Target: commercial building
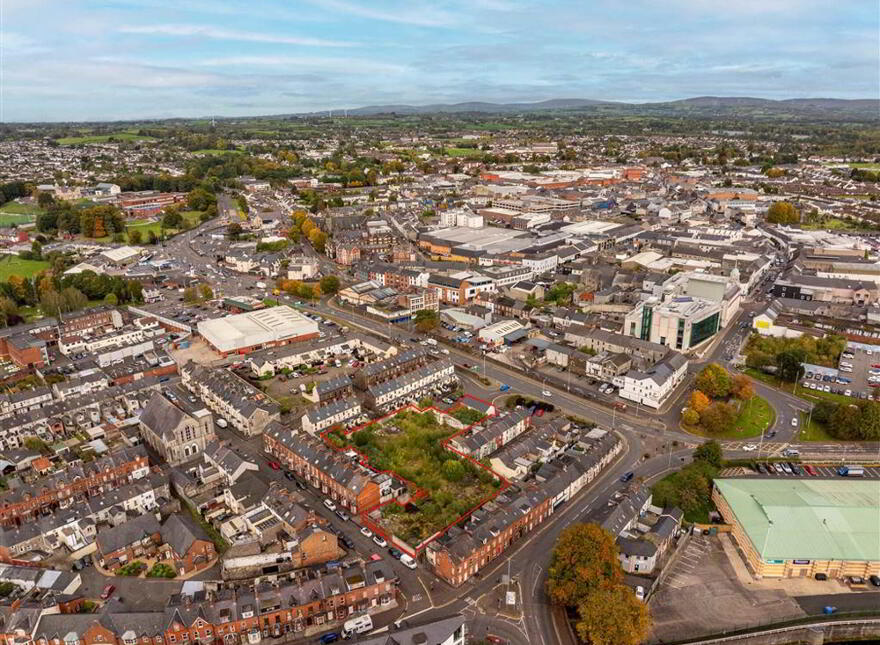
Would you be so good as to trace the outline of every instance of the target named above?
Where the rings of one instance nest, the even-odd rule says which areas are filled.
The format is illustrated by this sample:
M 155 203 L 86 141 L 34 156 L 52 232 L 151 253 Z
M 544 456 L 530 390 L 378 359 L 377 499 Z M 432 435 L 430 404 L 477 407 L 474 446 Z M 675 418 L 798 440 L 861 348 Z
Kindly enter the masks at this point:
M 614 377 L 613 384 L 619 388 L 619 395 L 623 398 L 656 409 L 660 407 L 666 399 L 678 386 L 684 379 L 687 373 L 688 361 L 681 353 L 671 351 L 666 357 L 645 371 L 635 370 L 629 370 L 624 375 Z
M 484 327 L 479 330 L 478 335 L 479 339 L 487 344 L 496 345 L 501 345 L 514 339 L 520 339 L 525 336 L 526 327 L 518 321 L 514 320 L 502 320 Z
M 283 305 L 200 322 L 197 326 L 198 332 L 212 348 L 223 356 L 233 353 L 243 354 L 266 347 L 276 346 L 318 338 L 319 328 L 317 323 L 289 306 Z
M 743 478 L 739 479 L 715 479 L 712 499 L 726 522 L 732 526 L 732 533 L 751 571 L 756 577 L 811 577 L 820 572 L 830 577 L 880 575 L 880 481 L 843 479 L 766 479 Z
M 679 351 L 686 351 L 701 344 L 715 335 L 721 327 L 722 310 L 719 304 L 700 298 L 681 296 L 662 303 L 656 298 L 641 302 L 625 317 L 624 332 L 628 335 L 669 347 Z

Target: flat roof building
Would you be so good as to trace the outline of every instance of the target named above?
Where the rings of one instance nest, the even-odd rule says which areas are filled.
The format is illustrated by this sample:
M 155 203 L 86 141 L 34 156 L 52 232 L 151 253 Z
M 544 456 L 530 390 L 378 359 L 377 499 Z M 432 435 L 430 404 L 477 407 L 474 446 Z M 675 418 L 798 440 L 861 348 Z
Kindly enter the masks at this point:
M 198 332 L 216 351 L 225 356 L 231 353 L 247 353 L 261 348 L 282 345 L 293 342 L 318 338 L 319 330 L 317 323 L 289 306 L 282 305 L 257 311 L 253 311 L 200 322 L 197 326 Z
M 843 479 L 771 479 L 744 478 L 740 479 L 716 479 L 714 483 L 713 500 L 727 523 L 732 526 L 732 532 L 752 572 L 758 577 L 803 577 L 823 573 L 830 577 L 859 576 L 866 577 L 880 572 L 880 481 Z

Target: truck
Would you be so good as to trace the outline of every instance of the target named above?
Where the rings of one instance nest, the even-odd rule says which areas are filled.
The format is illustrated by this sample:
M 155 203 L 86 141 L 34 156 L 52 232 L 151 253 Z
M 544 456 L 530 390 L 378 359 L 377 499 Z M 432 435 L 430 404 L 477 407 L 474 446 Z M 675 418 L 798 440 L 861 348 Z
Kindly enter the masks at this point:
M 865 475 L 864 468 L 859 465 L 844 465 L 837 468 L 837 473 L 839 476 L 850 477 L 862 477 Z
M 373 629 L 373 625 L 371 617 L 368 613 L 351 619 L 344 623 L 341 633 L 344 639 L 348 639 L 357 634 L 367 633 Z

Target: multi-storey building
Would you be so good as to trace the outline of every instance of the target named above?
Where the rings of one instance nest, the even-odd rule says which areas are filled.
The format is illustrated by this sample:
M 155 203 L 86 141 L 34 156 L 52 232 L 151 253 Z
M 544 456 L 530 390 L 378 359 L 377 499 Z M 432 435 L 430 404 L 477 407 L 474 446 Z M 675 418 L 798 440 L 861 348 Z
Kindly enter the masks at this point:
M 139 419 L 140 430 L 144 440 L 170 464 L 175 465 L 185 462 L 204 452 L 207 445 L 216 439 L 212 415 L 207 409 L 201 408 L 186 412 L 160 393 L 156 391 L 142 412 Z

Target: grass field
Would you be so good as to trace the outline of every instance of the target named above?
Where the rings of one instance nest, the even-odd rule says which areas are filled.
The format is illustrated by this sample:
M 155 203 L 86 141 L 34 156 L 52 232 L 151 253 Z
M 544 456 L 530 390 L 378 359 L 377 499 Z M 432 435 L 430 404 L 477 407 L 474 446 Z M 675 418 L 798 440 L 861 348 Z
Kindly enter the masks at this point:
M 139 231 L 144 241 L 148 235 L 150 231 L 154 232 L 158 237 L 161 232 L 161 225 L 159 220 L 152 222 L 146 222 L 128 225 L 126 227 L 126 232 Z M 190 228 L 198 224 L 202 211 L 183 211 L 181 214 L 189 224 Z M 174 229 L 165 229 L 166 234 L 174 235 L 180 231 Z
M 34 221 L 34 217 L 29 215 L 25 215 L 7 214 L 0 210 L 0 227 L 7 227 L 15 225 L 19 225 L 32 223 Z
M 447 156 L 458 157 L 476 157 L 484 155 L 484 151 L 474 148 L 446 148 L 444 152 Z
M 41 260 L 25 260 L 15 256 L 4 256 L 0 258 L 0 280 L 5 281 L 12 275 L 17 275 L 28 278 L 49 267 L 49 263 Z
M 820 223 L 812 224 L 806 223 L 801 225 L 804 230 L 828 230 L 851 231 L 864 231 L 873 230 L 876 228 L 868 223 L 862 224 L 858 222 L 835 218 L 829 218 Z
M 0 207 L 0 213 L 35 216 L 43 213 L 45 211 L 37 206 L 29 204 L 23 204 L 15 202 L 8 202 Z
M 201 155 L 217 155 L 238 154 L 242 154 L 244 151 L 236 149 L 234 150 L 207 149 L 206 149 L 194 150 L 192 154 Z
M 76 137 L 67 137 L 56 140 L 58 144 L 65 145 L 71 145 L 93 143 L 105 143 L 112 139 L 115 141 L 158 141 L 153 137 L 139 135 L 132 133 L 122 132 L 113 134 L 99 135 L 88 135 Z
M 855 162 L 848 165 L 852 168 L 855 168 L 873 170 L 880 170 L 880 163 L 866 162 Z
M 822 442 L 837 441 L 827 431 L 824 426 L 811 419 L 807 424 L 808 415 L 801 413 L 800 425 L 801 423 L 801 429 L 798 435 L 798 439 L 802 441 L 815 441 Z

